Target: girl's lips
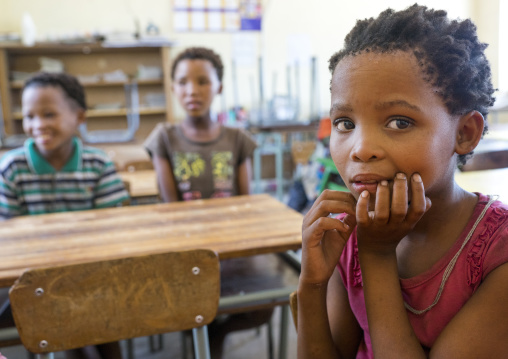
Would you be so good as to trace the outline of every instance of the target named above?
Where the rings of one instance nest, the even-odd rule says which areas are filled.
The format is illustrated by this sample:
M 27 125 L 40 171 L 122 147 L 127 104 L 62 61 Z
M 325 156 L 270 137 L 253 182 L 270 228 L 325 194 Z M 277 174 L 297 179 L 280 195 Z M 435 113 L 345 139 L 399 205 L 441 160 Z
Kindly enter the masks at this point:
M 376 194 L 378 183 L 377 181 L 369 181 L 367 182 L 354 182 L 353 181 L 352 186 L 355 192 L 360 193 L 361 193 L 366 190 L 370 193 L 372 194 Z
M 201 108 L 201 103 L 199 102 L 190 102 L 186 104 L 187 109 L 190 110 L 195 110 Z

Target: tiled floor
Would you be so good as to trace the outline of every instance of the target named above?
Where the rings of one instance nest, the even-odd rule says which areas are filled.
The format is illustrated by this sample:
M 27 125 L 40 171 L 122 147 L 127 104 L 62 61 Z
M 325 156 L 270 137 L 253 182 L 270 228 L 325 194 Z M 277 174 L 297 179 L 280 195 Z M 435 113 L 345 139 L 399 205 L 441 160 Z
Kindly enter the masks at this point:
M 261 359 L 268 358 L 268 347 L 267 340 L 268 326 L 264 325 L 260 327 L 259 332 L 255 329 L 232 333 L 227 337 L 225 342 L 223 359 Z M 163 350 L 151 353 L 148 338 L 138 338 L 134 339 L 134 359 L 177 359 L 184 358 L 182 351 L 181 337 L 180 333 L 168 333 L 163 336 Z M 293 318 L 289 318 L 288 333 L 288 338 L 287 359 L 292 359 L 296 358 L 296 333 L 292 319 Z M 278 358 L 279 348 L 280 308 L 276 308 L 272 318 L 273 328 L 274 358 Z M 22 346 L 15 346 L 17 347 L 0 348 L 0 352 L 8 359 L 28 359 L 28 355 Z M 192 359 L 191 346 L 189 342 L 188 348 L 189 350 L 187 358 Z M 57 353 L 54 359 L 62 359 L 65 357 L 61 353 Z M 122 342 L 122 347 L 126 349 L 126 342 Z M 125 354 L 123 358 L 128 358 Z

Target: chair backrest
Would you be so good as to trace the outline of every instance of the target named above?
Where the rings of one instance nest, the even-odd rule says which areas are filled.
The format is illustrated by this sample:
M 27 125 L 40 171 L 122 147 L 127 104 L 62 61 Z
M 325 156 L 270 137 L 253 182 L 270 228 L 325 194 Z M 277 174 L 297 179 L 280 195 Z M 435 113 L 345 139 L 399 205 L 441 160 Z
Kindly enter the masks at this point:
M 10 299 L 14 318 L 23 345 L 32 353 L 47 353 L 131 338 L 206 326 L 216 316 L 220 293 L 220 274 L 218 256 L 211 250 L 193 250 L 192 251 L 174 252 L 47 268 L 26 270 L 10 290 Z

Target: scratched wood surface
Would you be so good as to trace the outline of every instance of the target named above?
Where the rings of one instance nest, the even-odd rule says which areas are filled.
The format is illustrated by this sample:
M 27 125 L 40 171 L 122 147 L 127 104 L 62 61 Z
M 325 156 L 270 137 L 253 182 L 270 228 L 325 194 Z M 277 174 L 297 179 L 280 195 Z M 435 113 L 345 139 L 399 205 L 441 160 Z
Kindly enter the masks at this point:
M 166 253 L 65 266 L 35 269 L 25 272 L 10 290 L 11 306 L 21 340 L 26 348 L 34 353 L 52 352 L 115 341 L 123 339 L 189 329 L 208 324 L 215 318 L 219 302 L 220 282 L 219 260 L 216 254 L 208 250 Z
M 25 268 L 70 264 L 179 250 L 208 249 L 216 251 L 221 259 L 250 256 L 257 254 L 280 252 L 301 247 L 301 235 L 302 215 L 266 194 L 163 204 L 145 205 L 106 209 L 20 217 L 0 223 L 0 287 L 10 286 Z

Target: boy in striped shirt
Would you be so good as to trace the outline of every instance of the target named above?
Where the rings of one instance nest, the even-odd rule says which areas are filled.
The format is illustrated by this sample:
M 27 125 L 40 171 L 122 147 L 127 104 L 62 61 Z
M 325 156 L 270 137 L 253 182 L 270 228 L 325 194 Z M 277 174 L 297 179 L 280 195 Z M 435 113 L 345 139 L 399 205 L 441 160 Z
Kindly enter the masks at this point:
M 83 145 L 80 139 L 75 136 L 79 125 L 85 121 L 86 104 L 84 90 L 75 77 L 62 73 L 40 73 L 29 79 L 25 85 L 22 96 L 23 128 L 29 138 L 22 147 L 7 152 L 0 160 L 0 219 L 7 219 L 15 216 L 91 209 L 116 206 L 128 198 L 128 194 L 111 161 L 103 151 Z

